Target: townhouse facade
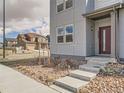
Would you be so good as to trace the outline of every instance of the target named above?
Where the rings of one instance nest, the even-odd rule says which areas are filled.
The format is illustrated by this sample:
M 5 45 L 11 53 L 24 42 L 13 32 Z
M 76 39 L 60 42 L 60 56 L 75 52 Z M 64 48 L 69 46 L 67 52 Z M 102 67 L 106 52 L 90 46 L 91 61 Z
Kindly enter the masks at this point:
M 88 56 L 105 56 L 115 58 L 119 58 L 124 61 L 124 0 L 50 0 L 50 32 L 51 36 L 50 34 L 51 45 L 50 43 L 51 55 L 54 57 L 58 56 L 75 58 L 84 58 Z

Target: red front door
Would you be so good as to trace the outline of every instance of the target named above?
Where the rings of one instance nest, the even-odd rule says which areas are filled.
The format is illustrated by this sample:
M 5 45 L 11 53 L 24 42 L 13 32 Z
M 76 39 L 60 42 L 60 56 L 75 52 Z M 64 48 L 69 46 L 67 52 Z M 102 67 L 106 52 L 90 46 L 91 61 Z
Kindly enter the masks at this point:
M 106 26 L 108 27 L 100 27 L 99 30 L 99 53 L 102 54 L 111 54 L 111 26 Z

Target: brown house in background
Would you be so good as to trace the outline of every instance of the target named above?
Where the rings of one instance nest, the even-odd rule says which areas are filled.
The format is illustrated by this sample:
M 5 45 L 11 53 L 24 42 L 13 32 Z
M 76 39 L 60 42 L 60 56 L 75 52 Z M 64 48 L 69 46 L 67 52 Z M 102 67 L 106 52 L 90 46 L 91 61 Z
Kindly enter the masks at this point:
M 42 50 L 43 49 L 49 48 L 48 47 L 48 39 L 44 36 L 34 33 L 29 33 L 25 34 L 19 34 L 17 37 L 18 46 L 23 48 L 25 50 L 38 50 L 40 46 Z

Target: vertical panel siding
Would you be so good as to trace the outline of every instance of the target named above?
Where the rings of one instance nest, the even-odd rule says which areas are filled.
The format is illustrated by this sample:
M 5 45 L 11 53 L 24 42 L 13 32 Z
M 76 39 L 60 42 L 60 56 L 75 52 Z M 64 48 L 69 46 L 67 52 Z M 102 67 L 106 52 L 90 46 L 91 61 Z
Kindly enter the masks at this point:
M 95 0 L 95 9 L 97 9 L 105 7 L 118 3 L 122 3 L 124 1 L 122 0 Z
M 65 10 L 60 13 L 56 14 L 56 6 L 55 1 L 57 0 L 50 0 L 51 2 L 51 16 L 50 14 L 51 18 L 50 30 L 51 36 L 51 54 L 55 54 L 70 55 L 85 56 L 86 54 L 86 40 L 85 23 L 85 18 L 83 18 L 82 14 L 85 10 L 85 6 L 83 6 L 83 5 L 85 1 L 86 0 L 73 0 L 74 2 L 74 7 L 70 9 Z M 73 43 L 68 44 L 66 43 L 62 44 L 58 44 L 56 41 L 56 27 L 58 26 L 62 26 L 67 25 L 70 24 L 74 24 L 74 39 Z
M 120 14 L 119 19 L 119 27 L 120 31 L 118 32 L 120 32 L 119 37 L 120 37 L 119 42 L 120 50 L 119 48 L 120 51 L 119 52 L 120 58 L 124 58 L 124 9 L 122 9 L 121 8 L 120 12 L 119 16 Z

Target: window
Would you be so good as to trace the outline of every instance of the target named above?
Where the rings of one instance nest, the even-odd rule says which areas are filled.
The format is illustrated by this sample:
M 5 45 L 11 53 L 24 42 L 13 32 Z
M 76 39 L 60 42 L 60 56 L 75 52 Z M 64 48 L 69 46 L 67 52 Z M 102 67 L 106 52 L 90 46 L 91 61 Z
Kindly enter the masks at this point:
M 56 4 L 57 12 L 60 12 L 64 10 L 65 9 L 71 8 L 73 5 L 73 0 L 56 0 Z
M 66 5 L 66 9 L 71 8 L 73 5 L 73 0 L 65 0 Z
M 66 42 L 73 42 L 73 25 L 69 25 L 67 26 L 66 27 Z
M 73 25 L 69 25 L 67 26 L 66 27 L 66 33 L 68 34 L 72 34 L 73 32 Z
M 58 36 L 57 39 L 58 44 L 59 43 L 63 43 L 64 41 L 64 36 Z
M 56 0 L 57 8 L 57 12 L 60 12 L 64 10 L 64 0 Z
M 66 35 L 66 42 L 72 42 L 73 40 L 73 36 L 71 35 Z
M 65 34 L 64 27 L 58 27 L 57 31 L 58 29 L 57 34 L 60 35 L 64 35 Z
M 64 36 L 65 34 L 64 27 L 57 27 L 57 43 L 64 43 Z
M 73 42 L 73 34 L 74 30 L 73 25 L 68 25 L 64 27 L 57 27 L 57 43 L 64 43 L 67 42 L 65 43 Z

